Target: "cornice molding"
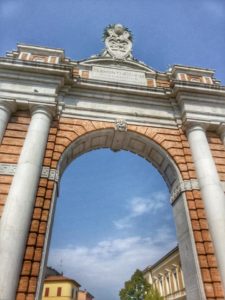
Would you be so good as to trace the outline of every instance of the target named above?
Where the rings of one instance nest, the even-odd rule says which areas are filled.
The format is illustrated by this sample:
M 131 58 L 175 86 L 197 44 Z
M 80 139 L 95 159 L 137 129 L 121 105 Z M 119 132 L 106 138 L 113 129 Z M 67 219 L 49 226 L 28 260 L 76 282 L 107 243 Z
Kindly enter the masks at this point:
M 59 75 L 60 74 L 68 74 L 68 72 L 72 74 L 72 73 L 74 66 L 69 64 L 54 64 L 37 61 L 33 61 L 17 59 L 13 58 L 5 57 L 0 57 L 0 68 L 9 69 L 14 69 L 18 71 L 18 69 L 25 70 L 33 71 L 37 74 L 37 68 L 40 73 L 50 73 Z
M 108 91 L 108 90 L 116 92 L 127 93 L 137 94 L 144 95 L 153 95 L 156 97 L 162 97 L 169 98 L 170 93 L 170 88 L 154 87 L 150 87 L 139 85 L 134 85 L 123 83 L 110 82 L 101 80 L 91 79 L 78 78 L 75 82 L 75 86 L 83 88 L 93 89 L 104 90 Z
M 192 92 L 204 94 L 208 94 L 213 95 L 217 94 L 221 95 L 221 93 L 224 97 L 225 93 L 225 86 L 222 86 L 218 84 L 209 84 L 197 82 L 187 81 L 178 80 L 174 79 L 172 82 L 173 95 L 175 96 L 178 92 L 185 92 L 185 91 L 189 93 Z

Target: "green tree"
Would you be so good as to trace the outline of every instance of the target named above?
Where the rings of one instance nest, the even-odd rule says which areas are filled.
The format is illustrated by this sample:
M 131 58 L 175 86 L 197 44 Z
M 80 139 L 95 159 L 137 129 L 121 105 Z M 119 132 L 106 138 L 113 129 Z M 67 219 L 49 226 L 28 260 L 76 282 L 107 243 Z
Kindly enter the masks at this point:
M 121 300 L 145 300 L 145 295 L 149 292 L 152 287 L 145 279 L 143 275 L 142 271 L 141 271 L 137 269 L 129 281 L 125 282 L 124 286 L 125 287 L 120 290 L 119 295 Z
M 159 291 L 156 289 L 152 287 L 150 290 L 149 289 L 146 295 L 145 294 L 144 300 L 163 300 L 163 299 L 162 295 L 161 297 Z

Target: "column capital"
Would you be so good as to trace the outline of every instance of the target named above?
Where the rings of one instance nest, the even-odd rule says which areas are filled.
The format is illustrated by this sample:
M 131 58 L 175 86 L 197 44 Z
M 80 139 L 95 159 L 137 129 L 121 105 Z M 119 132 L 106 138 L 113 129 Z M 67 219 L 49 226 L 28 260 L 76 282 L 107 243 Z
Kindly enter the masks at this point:
M 220 137 L 220 138 L 224 145 L 225 147 L 225 122 L 221 122 L 218 127 L 217 132 L 217 133 Z
M 207 128 L 208 130 L 209 124 L 204 122 L 193 120 L 187 120 L 183 125 L 184 131 L 188 132 L 187 133 L 194 130 L 201 130 L 205 132 L 206 132 Z
M 37 104 L 34 104 L 30 105 L 30 111 L 32 116 L 38 113 L 40 113 L 46 115 L 51 119 L 55 116 L 56 112 L 56 110 L 55 106 L 45 105 Z
M 220 135 L 225 135 L 225 122 L 221 122 L 219 126 L 218 125 L 217 133 Z
M 16 102 L 15 100 L 11 100 L 3 99 L 0 98 L 0 109 L 2 109 L 6 111 L 7 113 L 12 114 L 10 113 L 15 112 L 17 107 Z

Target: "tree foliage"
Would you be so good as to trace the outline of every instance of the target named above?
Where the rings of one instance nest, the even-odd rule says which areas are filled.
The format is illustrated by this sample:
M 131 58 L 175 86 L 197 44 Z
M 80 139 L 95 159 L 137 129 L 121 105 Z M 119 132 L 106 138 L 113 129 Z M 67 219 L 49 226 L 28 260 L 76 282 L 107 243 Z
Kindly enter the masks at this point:
M 121 300 L 145 300 L 145 297 L 152 288 L 152 287 L 145 279 L 143 275 L 142 271 L 141 271 L 137 269 L 133 275 L 132 276 L 130 280 L 125 282 L 124 286 L 125 287 L 120 290 L 119 295 Z
M 161 297 L 159 291 L 156 289 L 152 287 L 147 293 L 145 296 L 144 300 L 163 300 L 163 299 L 162 295 Z

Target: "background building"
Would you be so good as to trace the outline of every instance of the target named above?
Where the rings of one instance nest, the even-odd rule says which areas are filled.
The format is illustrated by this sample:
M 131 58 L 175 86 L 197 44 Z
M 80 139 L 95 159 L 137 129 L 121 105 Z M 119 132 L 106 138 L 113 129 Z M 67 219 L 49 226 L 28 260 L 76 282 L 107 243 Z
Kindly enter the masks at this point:
M 177 246 L 160 259 L 153 265 L 148 267 L 143 271 L 145 279 L 151 284 L 153 284 L 155 288 L 157 288 L 161 296 L 164 296 L 164 299 L 169 300 L 179 299 L 180 300 L 186 300 L 186 294 L 184 282 L 183 278 L 183 274 L 181 266 L 179 250 L 178 246 Z
M 80 290 L 78 292 L 78 300 L 90 300 L 94 299 L 94 296 L 93 296 L 88 292 L 85 290 L 84 291 Z
M 51 267 L 46 267 L 45 275 L 45 279 L 46 278 L 50 276 L 57 275 L 61 275 L 63 274 L 59 272 L 55 269 Z
M 42 300 L 47 300 L 51 299 L 52 300 L 56 300 L 60 299 L 63 300 L 77 300 L 78 290 L 79 290 L 80 284 L 78 283 L 74 280 L 70 278 L 65 277 L 62 275 L 50 275 L 45 279 L 44 284 L 42 298 Z

